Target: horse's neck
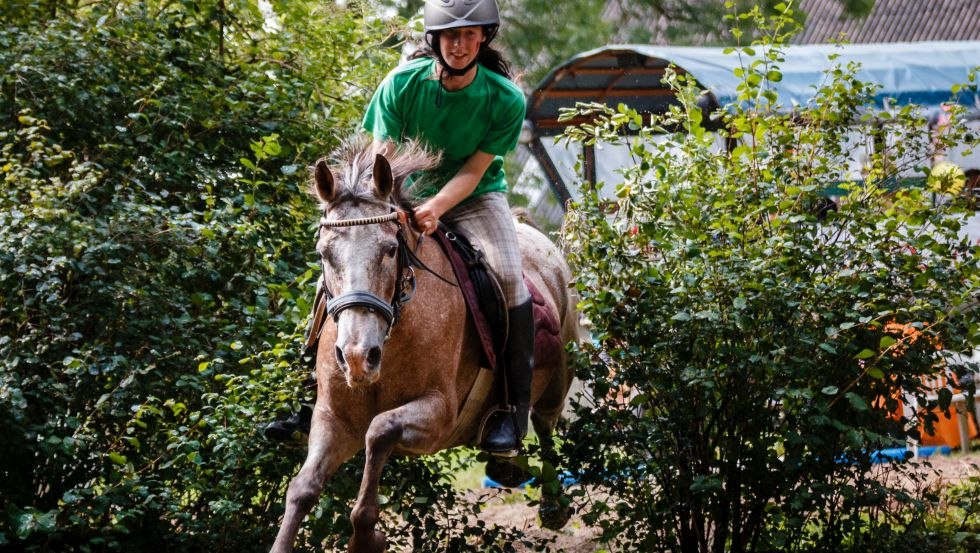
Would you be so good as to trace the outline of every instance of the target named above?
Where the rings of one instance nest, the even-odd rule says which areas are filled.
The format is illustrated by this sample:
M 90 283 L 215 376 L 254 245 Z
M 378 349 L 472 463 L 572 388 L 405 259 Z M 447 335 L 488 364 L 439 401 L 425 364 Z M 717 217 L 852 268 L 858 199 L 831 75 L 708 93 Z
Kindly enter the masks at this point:
M 410 303 L 406 304 L 399 327 L 392 335 L 389 347 L 401 350 L 402 360 L 410 364 L 418 363 L 449 378 L 445 383 L 447 390 L 454 387 L 458 375 L 466 379 L 476 371 L 479 354 L 470 335 L 471 325 L 467 325 L 467 309 L 451 265 L 436 238 L 424 237 L 419 245 L 417 235 L 406 234 L 406 245 L 412 249 L 420 262 L 414 268 L 416 291 Z M 431 382 L 431 377 L 426 376 L 419 381 Z

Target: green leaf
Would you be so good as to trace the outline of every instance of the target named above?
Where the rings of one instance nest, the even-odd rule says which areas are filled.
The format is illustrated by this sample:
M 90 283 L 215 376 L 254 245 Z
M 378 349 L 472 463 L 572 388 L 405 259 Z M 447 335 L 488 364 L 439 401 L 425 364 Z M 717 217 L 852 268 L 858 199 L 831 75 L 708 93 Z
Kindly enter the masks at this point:
M 126 456 L 116 452 L 111 452 L 107 454 L 109 459 L 113 464 L 120 465 L 125 465 L 127 462 L 127 458 Z
M 876 354 L 875 352 L 869 349 L 864 349 L 854 356 L 855 359 L 867 359 L 875 356 Z
M 854 409 L 860 411 L 864 411 L 868 410 L 868 406 L 865 400 L 854 392 L 847 392 L 845 396 Z
M 949 409 L 952 401 L 953 395 L 952 391 L 948 388 L 944 387 L 939 389 L 937 393 L 938 405 L 939 409 L 944 411 Z
M 881 338 L 879 342 L 879 348 L 883 350 L 895 344 L 898 341 L 894 338 L 886 335 Z

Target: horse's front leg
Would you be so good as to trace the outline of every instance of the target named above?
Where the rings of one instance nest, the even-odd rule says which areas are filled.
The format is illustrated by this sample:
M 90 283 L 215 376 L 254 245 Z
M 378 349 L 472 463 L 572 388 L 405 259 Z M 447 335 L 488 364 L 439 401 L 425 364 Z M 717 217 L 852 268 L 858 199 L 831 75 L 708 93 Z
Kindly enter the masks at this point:
M 361 441 L 359 437 L 351 435 L 346 426 L 318 403 L 314 411 L 308 443 L 308 454 L 300 471 L 291 481 L 287 490 L 285 515 L 270 553 L 286 553 L 292 551 L 294 542 L 303 520 L 317 502 L 327 479 L 338 469 L 341 464 L 352 457 L 361 448 Z
M 348 545 L 349 553 L 382 553 L 386 548 L 386 539 L 384 533 L 376 529 L 379 516 L 378 494 L 381 472 L 387 460 L 396 447 L 409 453 L 422 454 L 434 452 L 434 445 L 442 441 L 446 431 L 452 428 L 453 415 L 441 394 L 431 394 L 392 410 L 380 414 L 374 418 L 366 435 L 366 456 L 364 473 L 357 500 L 351 515 L 354 533 Z

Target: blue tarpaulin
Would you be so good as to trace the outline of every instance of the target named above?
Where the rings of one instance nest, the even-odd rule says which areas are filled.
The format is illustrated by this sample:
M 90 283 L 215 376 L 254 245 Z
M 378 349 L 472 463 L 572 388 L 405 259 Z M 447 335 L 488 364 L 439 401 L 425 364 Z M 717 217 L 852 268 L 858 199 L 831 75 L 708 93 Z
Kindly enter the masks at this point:
M 528 116 L 536 135 L 559 133 L 564 126 L 556 122 L 560 108 L 574 106 L 575 102 L 601 102 L 614 106 L 621 102 L 642 112 L 661 112 L 673 101 L 673 94 L 662 82 L 665 67 L 674 66 L 691 76 L 723 106 L 735 102 L 740 78 L 735 76 L 735 68 L 748 66 L 753 60 L 762 58 L 762 48 L 756 48 L 755 57 L 736 53 L 726 53 L 723 47 L 679 47 L 626 44 L 607 46 L 579 54 L 553 70 L 529 96 Z M 784 111 L 811 102 L 819 86 L 828 80 L 826 73 L 836 65 L 844 67 L 851 61 L 860 64 L 857 79 L 880 86 L 874 101 L 880 106 L 887 101 L 894 105 L 917 104 L 928 110 L 937 109 L 942 102 L 956 101 L 980 112 L 980 98 L 975 87 L 965 89 L 955 96 L 951 91 L 954 85 L 967 83 L 971 71 L 980 66 L 980 41 L 946 42 L 931 42 L 839 45 L 798 45 L 780 47 L 784 59 L 777 64 L 782 78 L 778 82 L 766 81 L 764 85 L 778 93 L 778 103 Z
M 915 104 L 925 107 L 933 107 L 952 98 L 951 90 L 954 85 L 966 83 L 970 70 L 980 64 L 980 42 L 924 42 L 917 43 L 787 46 L 782 49 L 784 60 L 778 63 L 782 78 L 779 82 L 768 82 L 767 86 L 777 92 L 781 103 L 785 105 L 805 105 L 813 99 L 817 87 L 827 80 L 825 74 L 837 64 L 844 68 L 850 62 L 861 64 L 857 79 L 880 86 L 876 99 L 879 105 L 887 98 L 900 105 Z M 726 54 L 719 48 L 660 48 L 642 45 L 631 48 L 644 55 L 666 59 L 690 73 L 705 88 L 713 92 L 721 105 L 734 102 L 737 96 L 736 87 L 741 80 L 734 75 L 734 68 L 749 64 L 753 59 L 743 54 Z M 960 102 L 973 107 L 977 101 L 976 91 L 965 91 L 957 97 Z M 757 51 L 755 59 L 761 58 L 761 51 Z

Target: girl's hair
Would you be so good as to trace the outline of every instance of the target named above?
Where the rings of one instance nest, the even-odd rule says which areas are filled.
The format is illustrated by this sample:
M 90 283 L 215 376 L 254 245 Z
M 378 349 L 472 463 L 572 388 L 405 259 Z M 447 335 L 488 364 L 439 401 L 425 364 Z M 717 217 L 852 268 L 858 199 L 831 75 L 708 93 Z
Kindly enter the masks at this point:
M 481 50 L 477 58 L 477 62 L 490 70 L 510 79 L 512 78 L 509 64 L 504 58 L 502 53 L 490 46 L 485 46 Z M 426 44 L 424 46 L 410 55 L 408 59 L 412 60 L 424 57 L 429 57 L 434 59 L 438 62 L 438 57 L 430 45 Z M 439 41 L 438 31 L 432 33 L 432 42 Z

